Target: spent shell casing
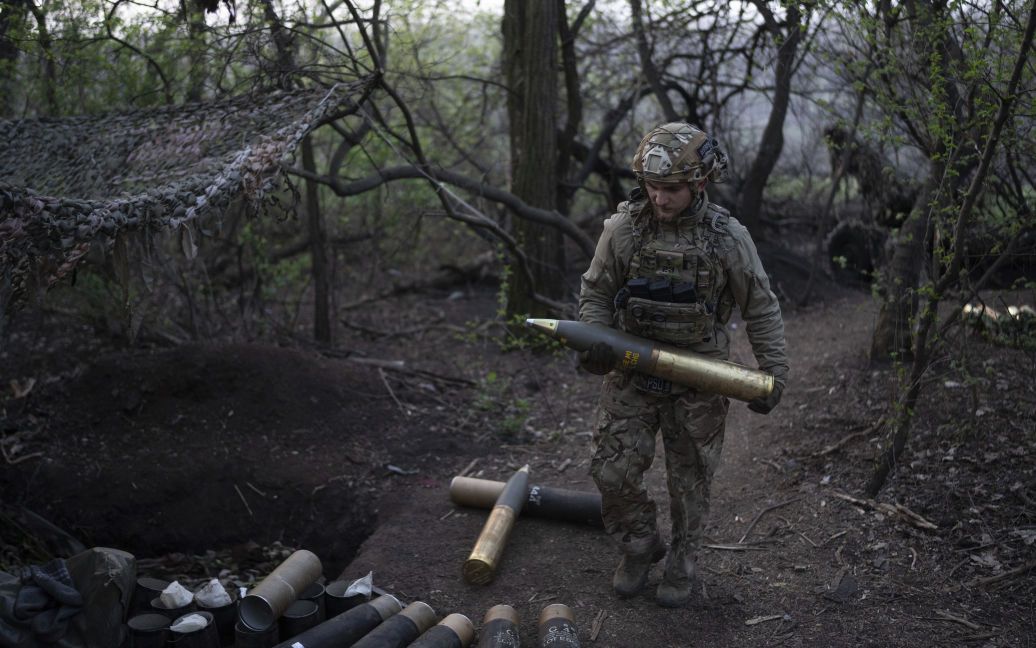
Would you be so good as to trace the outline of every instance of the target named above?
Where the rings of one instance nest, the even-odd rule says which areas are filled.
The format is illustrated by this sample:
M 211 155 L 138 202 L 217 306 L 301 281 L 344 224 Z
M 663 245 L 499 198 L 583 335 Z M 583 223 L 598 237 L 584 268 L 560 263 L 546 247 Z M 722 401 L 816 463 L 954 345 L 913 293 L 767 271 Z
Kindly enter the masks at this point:
M 631 370 L 661 378 L 702 391 L 719 394 L 742 401 L 749 401 L 768 396 L 773 389 L 774 383 L 773 376 L 765 372 L 639 337 L 608 327 L 569 320 L 539 319 L 526 319 L 526 325 L 553 337 L 575 350 L 584 351 L 597 342 L 604 342 L 611 350 L 616 369 Z
M 499 564 L 500 558 L 515 520 L 521 511 L 526 498 L 530 466 L 526 465 L 517 471 L 508 481 L 499 496 L 487 520 L 471 553 L 463 566 L 463 574 L 466 581 L 472 584 L 486 584 L 491 581 Z
M 574 621 L 574 613 L 569 606 L 562 604 L 553 604 L 545 607 L 541 612 L 538 623 L 539 648 L 579 648 L 580 644 L 576 627 Z
M 449 615 L 436 625 L 425 632 L 415 641 L 409 645 L 409 648 L 466 648 L 474 641 L 475 632 L 473 624 L 467 616 L 458 613 L 454 613 Z
M 334 648 L 351 645 L 366 635 L 385 621 L 401 611 L 403 607 L 394 596 L 386 594 L 365 603 L 360 604 L 327 620 L 322 623 L 278 644 L 275 648 L 290 648 L 299 644 L 309 648 Z
M 297 598 L 298 594 L 322 575 L 322 566 L 318 557 L 308 550 L 300 549 L 291 554 L 241 600 L 238 613 L 240 621 L 253 630 L 262 631 L 270 627 Z
M 520 514 L 600 527 L 603 526 L 601 511 L 601 495 L 597 492 L 585 492 L 532 484 L 528 489 L 527 497 Z M 489 509 L 494 506 L 505 485 L 505 482 L 460 476 L 456 476 L 450 482 L 450 498 L 455 504 L 476 508 Z
M 499 604 L 489 609 L 484 617 L 482 629 L 479 634 L 479 641 L 478 648 L 520 648 L 519 621 L 518 613 L 511 605 Z
M 404 648 L 435 624 L 438 619 L 436 613 L 428 604 L 421 601 L 417 601 L 409 605 L 399 613 L 389 618 L 375 628 L 357 642 L 352 644 L 352 648 Z

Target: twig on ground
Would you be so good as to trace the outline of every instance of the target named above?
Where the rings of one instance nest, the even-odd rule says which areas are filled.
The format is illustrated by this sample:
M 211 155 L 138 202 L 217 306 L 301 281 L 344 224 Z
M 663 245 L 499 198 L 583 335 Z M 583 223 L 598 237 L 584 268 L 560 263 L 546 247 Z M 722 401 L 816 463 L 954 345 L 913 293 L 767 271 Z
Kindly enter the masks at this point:
M 389 394 L 400 410 L 405 416 L 410 417 L 410 410 L 404 406 L 397 397 L 388 382 L 387 377 L 383 368 L 379 367 L 378 369 L 379 375 Z
M 834 444 L 830 445 L 819 451 L 813 453 L 809 456 L 816 458 L 825 456 L 834 452 L 841 448 L 849 442 L 857 438 L 868 436 L 871 434 L 871 429 L 850 434 Z
M 767 550 L 761 546 L 742 544 L 734 545 L 712 544 L 704 544 L 701 546 L 708 548 L 719 550 L 738 551 L 748 551 L 752 550 L 761 551 Z
M 800 532 L 796 532 L 797 534 L 809 543 L 812 547 L 816 548 L 820 547 L 804 534 Z
M 744 534 L 737 543 L 742 544 L 762 517 L 764 515 L 768 512 L 772 511 L 798 501 L 802 498 L 795 498 L 790 500 L 774 505 L 763 510 L 759 513 L 755 517 Z
M 259 495 L 265 498 L 266 494 L 248 481 L 246 481 L 246 485 L 253 491 Z
M 1036 567 L 1036 560 L 1031 560 L 1018 567 L 994 576 L 978 578 L 968 581 L 963 585 L 970 587 L 984 586 L 1012 578 L 1025 573 Z
M 480 458 L 476 457 L 469 462 L 465 468 L 458 473 L 458 476 L 466 476 L 475 466 L 479 462 Z
M 250 517 L 255 517 L 244 495 L 238 486 L 235 483 L 233 486 L 239 497 L 243 503 Z
M 567 458 L 558 466 L 557 471 L 562 473 L 572 462 L 571 457 Z
M 917 554 L 916 550 L 912 547 L 909 548 L 912 558 L 910 566 L 910 571 L 914 571 L 917 560 Z
M 961 624 L 973 630 L 978 630 L 982 629 L 982 626 L 962 617 L 953 614 L 945 610 L 935 610 L 936 617 L 939 619 L 945 620 Z
M 752 618 L 745 621 L 745 625 L 755 625 L 760 623 L 783 619 L 785 614 L 777 614 L 775 615 L 771 615 Z
M 452 515 L 457 510 L 455 509 L 451 509 L 445 514 L 439 517 L 439 521 L 442 521 L 446 519 Z
M 597 614 L 592 624 L 590 640 L 595 642 L 603 626 L 603 622 L 606 616 L 606 611 L 602 609 Z
M 34 458 L 43 456 L 43 452 L 35 452 L 15 457 L 14 458 L 10 457 L 5 447 L 0 443 L 0 449 L 7 464 L 14 465 Z
M 823 546 L 836 539 L 848 533 L 848 530 L 844 530 L 834 534 L 825 540 L 820 546 Z
M 346 360 L 360 364 L 374 366 L 383 369 L 403 370 L 407 367 L 404 360 L 391 360 L 372 358 L 349 356 Z
M 890 504 L 869 499 L 863 499 L 854 497 L 847 494 L 836 491 L 832 491 L 833 496 L 842 500 L 892 516 L 899 517 L 905 521 L 919 528 L 929 530 L 937 530 L 938 526 L 919 515 L 901 504 Z

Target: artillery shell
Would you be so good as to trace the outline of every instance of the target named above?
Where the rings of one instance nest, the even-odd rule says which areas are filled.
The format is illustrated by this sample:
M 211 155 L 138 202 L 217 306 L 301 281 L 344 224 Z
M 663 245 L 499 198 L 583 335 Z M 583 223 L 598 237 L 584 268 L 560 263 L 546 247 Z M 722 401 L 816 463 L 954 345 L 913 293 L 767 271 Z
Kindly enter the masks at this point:
M 473 641 L 475 632 L 472 622 L 463 614 L 454 613 L 449 615 L 433 627 L 420 636 L 416 641 L 410 644 L 410 648 L 467 648 Z
M 584 492 L 539 485 L 529 486 L 527 497 L 520 514 L 603 527 L 601 515 L 601 495 L 596 492 Z M 450 496 L 452 501 L 459 505 L 487 509 L 492 508 L 505 486 L 505 482 L 458 476 L 452 479 L 450 486 Z
M 580 645 L 576 628 L 574 624 L 574 612 L 565 604 L 553 604 L 544 608 L 541 613 L 538 624 L 539 638 L 539 648 L 579 648 Z
M 437 622 L 438 618 L 434 610 L 426 603 L 419 601 L 410 604 L 403 611 L 380 624 L 358 642 L 352 644 L 352 648 L 402 648 L 408 645 Z
M 604 342 L 610 349 L 617 369 L 631 370 L 665 379 L 702 391 L 720 394 L 739 400 L 748 401 L 768 396 L 773 389 L 774 380 L 772 375 L 731 362 L 708 357 L 697 353 L 656 342 L 607 327 L 569 320 L 527 319 L 526 325 L 553 337 L 575 350 L 584 351 L 596 342 Z
M 279 644 L 275 648 L 291 648 L 297 643 L 309 648 L 337 648 L 341 646 L 348 646 L 359 640 L 383 623 L 401 611 L 402 606 L 396 598 L 386 594 L 356 606 Z
M 481 532 L 473 550 L 463 566 L 463 574 L 466 581 L 472 584 L 487 584 L 492 580 L 515 520 L 523 507 L 526 497 L 529 473 L 529 468 L 528 464 L 517 471 L 508 481 L 499 496 Z
M 482 629 L 479 634 L 479 641 L 478 648 L 520 648 L 520 638 L 518 625 L 519 621 L 518 613 L 510 605 L 502 604 L 490 608 L 484 617 Z

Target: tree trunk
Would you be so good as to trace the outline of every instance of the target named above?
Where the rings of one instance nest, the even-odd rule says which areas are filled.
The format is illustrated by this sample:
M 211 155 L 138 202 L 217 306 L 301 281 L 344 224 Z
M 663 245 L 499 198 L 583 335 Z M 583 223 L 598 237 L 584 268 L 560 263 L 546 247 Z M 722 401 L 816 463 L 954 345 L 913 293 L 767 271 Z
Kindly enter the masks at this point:
M 561 44 L 561 56 L 565 85 L 566 118 L 564 127 L 558 139 L 558 159 L 557 176 L 560 181 L 557 185 L 557 208 L 561 214 L 568 216 L 571 201 L 578 187 L 571 180 L 570 166 L 572 162 L 575 139 L 581 126 L 583 109 L 575 44 L 576 33 L 569 27 L 565 1 L 558 0 L 556 4 L 558 11 L 558 25 Z
M 314 339 L 318 342 L 330 344 L 332 340 L 329 299 L 330 293 L 330 278 L 326 249 L 326 230 L 319 204 L 319 185 L 315 180 L 306 179 L 306 210 L 310 241 L 311 267 L 314 289 Z M 301 147 L 303 168 L 312 173 L 316 171 L 311 134 L 302 139 Z
M 15 39 L 19 35 L 11 33 L 20 31 L 25 15 L 25 9 L 24 0 L 11 0 L 0 4 L 0 117 L 11 117 L 15 110 L 15 66 L 20 52 Z
M 895 358 L 904 359 L 910 358 L 913 336 L 912 321 L 918 305 L 917 292 L 923 264 L 928 255 L 926 241 L 928 234 L 930 203 L 943 171 L 933 168 L 916 203 L 897 234 L 893 255 L 884 278 L 886 295 L 881 307 L 872 338 L 870 361 L 875 364 L 886 364 Z
M 47 23 L 47 17 L 43 8 L 36 5 L 32 0 L 28 0 L 27 5 L 37 22 L 38 40 L 41 50 L 41 55 L 43 59 L 44 77 L 44 90 L 46 105 L 45 116 L 56 116 L 60 113 L 56 91 L 57 84 L 55 60 L 51 47 L 52 42 Z
M 558 42 L 558 12 L 554 2 L 525 2 L 518 0 L 506 0 L 502 28 L 504 40 L 504 69 L 511 92 L 508 101 L 511 143 L 512 192 L 529 205 L 552 210 L 556 205 L 557 181 L 557 124 L 556 109 L 558 94 L 556 78 Z M 548 314 L 544 306 L 533 300 L 532 293 L 537 292 L 546 297 L 557 298 L 563 296 L 565 260 L 562 235 L 557 230 L 523 219 L 515 219 L 513 226 L 515 238 L 527 256 L 534 282 L 531 286 L 522 272 L 510 271 L 507 287 L 507 317 Z
M 207 47 L 204 10 L 197 4 L 188 0 L 184 0 L 183 7 L 186 14 L 186 20 L 188 35 L 188 55 L 189 69 L 187 75 L 187 84 L 185 96 L 185 102 L 198 102 L 202 100 L 204 92 L 204 82 L 206 77 L 205 56 Z
M 791 83 L 797 49 L 802 37 L 801 16 L 797 4 L 792 3 L 788 6 L 784 41 L 778 49 L 773 102 L 767 124 L 764 129 L 758 152 L 750 168 L 741 191 L 741 197 L 737 217 L 758 241 L 762 237 L 758 226 L 763 193 L 768 179 L 774 168 L 783 149 L 783 128 L 789 106 Z M 776 40 L 781 34 L 775 23 L 771 30 Z

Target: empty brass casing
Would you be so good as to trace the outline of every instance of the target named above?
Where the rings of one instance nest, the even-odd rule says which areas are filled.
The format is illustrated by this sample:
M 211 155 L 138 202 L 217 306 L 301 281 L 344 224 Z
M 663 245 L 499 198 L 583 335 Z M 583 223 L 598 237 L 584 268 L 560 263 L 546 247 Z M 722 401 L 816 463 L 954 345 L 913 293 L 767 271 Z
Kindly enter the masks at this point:
M 529 468 L 527 465 L 517 471 L 507 482 L 487 520 L 469 557 L 465 562 L 462 570 L 465 580 L 472 584 L 486 584 L 491 581 L 497 567 L 511 529 L 525 501 L 528 487 Z
M 517 514 L 508 506 L 499 505 L 494 507 L 469 557 L 465 562 L 463 568 L 463 573 L 465 580 L 472 584 L 488 584 L 492 579 Z

